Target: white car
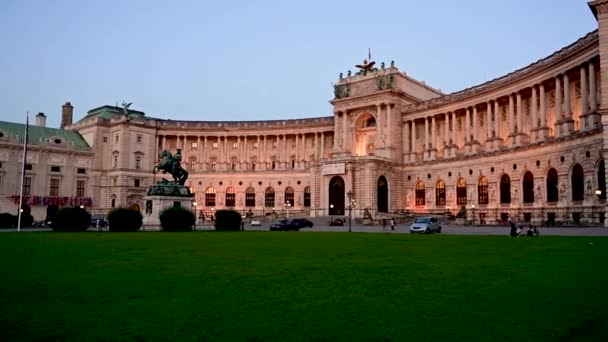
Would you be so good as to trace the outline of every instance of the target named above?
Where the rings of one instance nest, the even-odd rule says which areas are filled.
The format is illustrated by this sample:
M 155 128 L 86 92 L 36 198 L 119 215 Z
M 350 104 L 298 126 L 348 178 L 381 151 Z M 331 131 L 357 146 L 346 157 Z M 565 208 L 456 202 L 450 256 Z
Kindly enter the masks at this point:
M 409 229 L 411 233 L 429 233 L 434 232 L 441 233 L 441 226 L 437 218 L 429 217 L 418 217 L 411 225 Z
M 251 226 L 261 226 L 261 221 L 257 220 L 252 220 L 250 223 Z

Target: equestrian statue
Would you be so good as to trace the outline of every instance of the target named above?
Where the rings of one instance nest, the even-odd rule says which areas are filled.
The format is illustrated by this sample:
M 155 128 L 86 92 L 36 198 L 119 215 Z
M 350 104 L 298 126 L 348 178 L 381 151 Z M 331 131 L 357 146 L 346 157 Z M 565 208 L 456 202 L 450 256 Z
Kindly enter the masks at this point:
M 180 165 L 182 158 L 180 149 L 178 149 L 174 156 L 167 150 L 163 150 L 160 155 L 161 161 L 153 168 L 153 173 L 160 171 L 164 174 L 169 173 L 173 176 L 173 183 L 178 184 L 183 186 L 188 178 L 188 172 Z

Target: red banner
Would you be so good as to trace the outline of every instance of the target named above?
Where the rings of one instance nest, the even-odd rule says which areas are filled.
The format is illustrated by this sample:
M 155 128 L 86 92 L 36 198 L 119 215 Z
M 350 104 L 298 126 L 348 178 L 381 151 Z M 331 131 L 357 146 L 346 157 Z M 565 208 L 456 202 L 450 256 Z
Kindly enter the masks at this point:
M 65 206 L 83 206 L 88 207 L 92 206 L 92 202 L 91 198 L 87 197 L 71 197 L 49 196 L 33 196 L 29 195 L 23 197 L 23 203 L 32 206 L 46 206 L 50 205 Z M 13 195 L 9 197 L 13 203 L 18 205 L 20 197 L 19 195 Z

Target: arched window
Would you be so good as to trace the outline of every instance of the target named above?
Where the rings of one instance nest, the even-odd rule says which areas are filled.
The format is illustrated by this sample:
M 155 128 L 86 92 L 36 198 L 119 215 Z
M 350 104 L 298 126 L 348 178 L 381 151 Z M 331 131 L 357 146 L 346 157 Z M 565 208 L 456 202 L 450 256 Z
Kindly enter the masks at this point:
M 505 174 L 501 177 L 500 182 L 500 203 L 502 204 L 506 204 L 511 203 L 510 181 L 510 177 Z
M 605 168 L 605 164 L 603 159 L 599 163 L 598 168 L 597 179 L 598 189 L 601 193 L 599 194 L 599 198 L 605 200 L 606 198 L 606 189 Z
M 557 169 L 552 168 L 548 171 L 547 175 L 546 184 L 547 198 L 547 202 L 557 202 L 558 200 L 558 174 L 556 170 Z
M 571 177 L 572 195 L 572 201 L 580 201 L 584 200 L 584 174 L 582 166 L 580 164 L 576 164 L 573 168 Z
M 268 208 L 273 208 L 275 205 L 275 193 L 273 188 L 272 187 L 268 187 L 265 192 L 265 207 Z
M 236 206 L 235 193 L 235 191 L 233 187 L 228 187 L 226 191 L 225 204 L 226 207 L 232 207 Z
M 529 171 L 524 174 L 523 181 L 523 202 L 526 203 L 534 203 L 535 198 L 534 197 L 534 181 L 533 174 Z
M 214 188 L 213 187 L 209 187 L 206 189 L 205 196 L 205 206 L 209 207 L 213 207 L 216 205 L 215 200 L 216 196 L 216 192 Z
M 249 187 L 246 189 L 246 193 L 245 206 L 248 207 L 255 207 L 255 191 L 253 187 Z
M 443 180 L 439 180 L 436 184 L 436 205 L 440 206 L 446 204 L 446 203 L 445 182 Z
M 478 184 L 478 203 L 481 204 L 488 204 L 489 202 L 488 189 L 488 182 L 486 177 L 484 176 L 483 176 L 479 179 Z
M 310 207 L 311 205 L 311 199 L 310 186 L 306 186 L 304 190 L 304 199 L 303 204 L 304 202 L 304 207 Z
M 466 205 L 467 201 L 466 181 L 462 178 L 460 178 L 457 183 L 456 191 L 457 195 L 457 204 L 460 205 Z
M 424 182 L 420 181 L 416 184 L 415 193 L 415 202 L 416 206 L 421 206 L 425 205 L 425 186 Z
M 293 207 L 295 203 L 294 200 L 294 191 L 292 187 L 287 187 L 285 190 L 284 198 L 285 198 L 284 204 L 289 204 Z

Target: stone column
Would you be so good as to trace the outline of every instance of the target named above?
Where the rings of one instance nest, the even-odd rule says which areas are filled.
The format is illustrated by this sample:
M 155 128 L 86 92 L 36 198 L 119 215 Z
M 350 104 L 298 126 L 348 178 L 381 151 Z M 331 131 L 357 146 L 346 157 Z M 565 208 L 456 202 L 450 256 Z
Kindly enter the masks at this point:
M 334 131 L 333 140 L 334 151 L 337 151 L 338 143 L 339 122 L 339 112 L 334 112 Z
M 430 146 L 430 159 L 435 161 L 436 157 L 436 151 L 437 153 L 436 143 L 437 139 L 436 138 L 436 119 L 434 115 L 431 118 L 431 136 L 430 141 L 431 139 Z
M 586 66 L 584 63 L 580 68 L 580 83 L 581 105 L 581 115 L 579 120 L 581 126 L 581 130 L 586 130 L 590 127 L 587 122 L 588 112 L 588 83 L 586 75 Z
M 325 150 L 324 141 L 325 141 L 324 136 L 324 132 L 321 132 L 320 135 L 321 143 L 321 147 L 320 154 L 318 159 L 323 159 L 324 157 L 324 148 Z
M 564 135 L 570 134 L 574 129 L 574 123 L 572 117 L 571 99 L 570 88 L 569 76 L 566 72 L 564 75 L 564 110 L 565 110 L 564 114 L 565 118 L 564 123 L 562 127 L 562 131 Z
M 490 141 L 493 139 L 492 134 L 492 105 L 490 101 L 486 102 L 486 149 L 489 150 L 491 145 Z
M 450 145 L 450 134 L 449 123 L 450 121 L 449 116 L 449 112 L 445 112 L 447 113 L 444 113 L 445 118 L 444 133 L 444 147 L 447 149 Z M 448 157 L 445 154 L 444 152 L 444 157 Z
M 208 151 L 207 136 L 204 136 L 203 139 L 203 145 L 201 161 L 204 164 L 202 164 L 205 170 L 207 170 L 206 165 L 207 167 L 208 159 Z
M 415 162 L 416 160 L 416 129 L 415 120 L 413 120 L 411 121 L 412 125 L 411 134 L 412 139 L 411 146 L 411 159 L 410 157 L 411 162 Z
M 473 118 L 472 135 L 472 139 L 471 143 L 472 153 L 477 153 L 480 145 L 478 135 L 479 124 L 478 115 L 478 110 L 476 105 L 474 106 L 473 107 Z
M 263 138 L 263 153 L 262 151 L 263 157 L 262 164 L 265 170 L 266 169 L 267 169 L 268 160 L 267 147 L 267 135 L 264 135 Z
M 594 113 L 597 112 L 597 97 L 596 80 L 596 76 L 595 67 L 593 61 L 589 61 L 589 80 L 590 102 L 590 112 Z
M 555 136 L 561 136 L 561 122 L 563 121 L 562 106 L 562 101 L 561 80 L 559 75 L 555 77 L 555 82 L 556 86 L 555 91 L 555 132 Z
M 521 92 L 516 93 L 517 118 L 516 139 L 516 145 L 520 145 L 524 142 L 522 138 L 525 133 L 524 134 L 523 119 L 523 109 Z
M 537 140 L 538 121 L 537 104 L 537 94 L 536 85 L 531 86 L 531 91 L 530 110 L 531 116 L 530 131 L 531 141 L 534 142 Z
M 403 124 L 403 149 L 402 154 L 403 152 L 403 158 L 404 162 L 409 162 L 410 142 L 409 125 L 409 121 L 405 121 Z
M 389 147 L 392 146 L 392 126 L 391 109 L 392 103 L 391 105 L 390 103 L 386 105 L 386 129 L 385 133 L 383 130 L 383 132 L 386 136 L 386 142 L 389 144 L 385 147 Z
M 424 152 L 423 152 L 425 157 L 423 158 L 424 160 L 429 159 L 426 157 L 428 153 L 429 154 L 430 154 L 429 141 L 429 130 L 428 117 L 424 117 L 424 139 L 425 143 L 424 148 Z
M 342 151 L 347 152 L 347 147 L 346 149 L 349 140 L 348 137 L 348 118 L 347 120 L 348 113 L 346 112 L 343 113 L 343 117 L 342 124 L 343 124 L 342 139 L 343 142 Z
M 514 109 L 514 105 L 513 94 L 509 95 L 508 109 L 509 131 L 509 142 L 510 146 L 514 146 L 515 144 L 515 126 Z
M 451 112 L 451 121 L 450 119 L 451 125 L 451 138 L 452 152 L 452 156 L 454 157 L 458 148 L 456 138 L 456 112 Z
M 539 117 L 540 125 L 539 129 L 537 133 L 537 141 L 544 141 L 546 136 L 548 136 L 548 129 L 546 121 L 547 119 L 547 108 L 546 101 L 544 84 L 541 83 L 539 87 Z
M 471 152 L 470 141 L 470 125 L 471 119 L 470 121 L 471 112 L 470 107 L 466 107 L 465 110 L 465 126 L 463 131 L 464 137 L 464 145 L 465 153 L 469 154 Z
M 295 146 L 296 144 L 295 151 L 295 158 L 296 162 L 299 162 L 300 160 L 300 141 L 299 136 L 301 135 L 296 133 L 295 136 Z
M 502 144 L 502 138 L 500 130 L 500 126 L 501 116 L 499 104 L 499 102 L 497 98 L 494 102 L 494 128 L 495 136 L 493 140 L 494 141 L 493 145 L 493 149 L 495 150 L 499 149 Z

